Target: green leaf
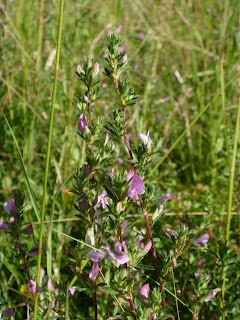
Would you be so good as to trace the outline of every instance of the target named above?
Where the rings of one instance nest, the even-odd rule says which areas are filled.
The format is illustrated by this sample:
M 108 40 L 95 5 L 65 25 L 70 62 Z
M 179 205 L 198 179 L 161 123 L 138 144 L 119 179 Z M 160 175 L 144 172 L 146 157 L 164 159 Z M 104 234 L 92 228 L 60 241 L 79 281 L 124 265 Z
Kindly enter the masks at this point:
M 103 291 L 110 294 L 115 295 L 119 294 L 119 292 L 107 286 L 105 286 L 101 288 L 102 290 Z

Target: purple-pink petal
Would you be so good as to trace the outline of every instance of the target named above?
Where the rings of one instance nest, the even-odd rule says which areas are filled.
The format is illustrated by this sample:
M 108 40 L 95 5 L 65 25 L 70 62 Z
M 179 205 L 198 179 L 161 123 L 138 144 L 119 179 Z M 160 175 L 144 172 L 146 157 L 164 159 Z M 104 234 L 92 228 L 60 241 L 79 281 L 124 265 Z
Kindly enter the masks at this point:
M 30 291 L 34 293 L 36 292 L 36 282 L 32 280 L 28 281 L 28 286 Z M 43 293 L 42 288 L 40 287 L 38 287 L 38 293 Z
M 17 211 L 17 210 L 14 199 L 13 197 L 12 199 L 10 199 L 3 204 L 3 206 L 4 210 L 9 214 L 18 212 Z
M 148 253 L 152 246 L 152 242 L 150 241 L 149 241 L 144 248 L 144 252 L 147 253 Z
M 172 235 L 175 239 L 178 237 L 178 232 L 174 230 L 167 228 L 166 227 L 165 234 L 165 235 L 171 239 Z
M 221 291 L 221 288 L 217 288 L 212 290 L 211 290 L 208 295 L 205 299 L 204 301 L 207 302 L 211 300 L 215 297 L 217 293 Z
M 94 262 L 99 262 L 103 260 L 105 256 L 105 254 L 101 252 L 97 251 L 95 252 L 91 252 L 87 254 L 87 258 Z
M 197 269 L 198 268 L 201 268 L 203 266 L 204 262 L 205 261 L 201 258 L 196 264 Z
M 163 200 L 160 204 L 161 205 L 162 205 L 168 201 L 169 199 L 173 194 L 174 193 L 170 193 L 168 194 L 167 194 L 161 197 Z
M 73 287 L 69 288 L 69 292 L 72 296 L 75 292 L 77 287 L 75 286 L 71 286 Z
M 33 232 L 33 228 L 31 223 L 23 232 L 25 234 L 32 234 Z
M 99 64 L 97 61 L 94 66 L 94 71 L 96 76 L 99 72 Z
M 132 180 L 131 180 L 127 195 L 129 197 L 133 199 L 134 200 L 138 200 L 138 195 L 140 194 L 144 194 L 143 181 L 137 174 L 138 173 L 134 173 Z M 127 180 L 129 180 L 130 173 L 132 170 L 128 173 Z M 131 175 L 132 177 L 132 172 Z
M 109 204 L 108 201 L 108 196 L 106 190 L 103 190 L 101 194 L 100 195 L 100 199 L 102 208 L 105 209 L 106 209 Z
M 5 309 L 3 313 L 3 316 L 9 318 L 14 316 L 15 314 L 14 309 L 12 308 L 7 308 L 9 309 Z
M 39 242 L 36 242 L 38 243 L 34 245 L 30 250 L 28 255 L 31 256 L 38 256 L 38 254 Z M 42 243 L 42 253 L 43 251 L 43 250 L 45 247 L 44 243 Z
M 82 212 L 83 211 L 87 208 L 87 201 L 85 200 L 81 200 L 83 201 L 79 201 L 78 205 L 79 203 L 79 208 Z
M 142 32 L 140 32 L 138 36 L 140 40 L 143 40 L 145 38 L 145 34 Z
M 109 140 L 109 132 L 107 132 L 105 139 L 104 146 L 106 146 Z
M 87 123 L 85 117 L 86 116 L 82 113 L 79 118 L 78 123 L 78 127 L 79 131 L 83 133 L 85 132 L 87 127 Z
M 96 262 L 94 262 L 94 263 L 91 270 L 89 274 L 89 278 L 92 280 L 95 280 L 97 278 L 99 271 L 98 263 Z
M 83 166 L 83 171 L 86 176 L 87 176 L 91 173 L 91 169 L 85 164 Z
M 209 234 L 207 233 L 198 238 L 194 241 L 194 245 L 198 246 L 202 246 L 206 244 L 208 242 L 209 238 Z
M 125 252 L 121 252 L 120 254 L 116 254 L 115 256 L 116 258 L 116 262 L 121 265 L 127 263 L 129 261 L 129 257 L 128 256 Z
M 7 224 L 1 220 L 0 221 L 0 231 L 5 231 L 9 230 L 9 228 Z
M 119 165 L 123 163 L 123 160 L 121 158 L 117 158 L 116 160 L 116 164 Z
M 114 245 L 114 250 L 117 254 L 121 254 L 122 250 L 122 246 L 120 242 L 116 241 L 116 243 Z
M 139 294 L 141 299 L 144 300 L 148 298 L 149 297 L 150 287 L 148 282 L 147 284 L 143 285 L 140 289 Z

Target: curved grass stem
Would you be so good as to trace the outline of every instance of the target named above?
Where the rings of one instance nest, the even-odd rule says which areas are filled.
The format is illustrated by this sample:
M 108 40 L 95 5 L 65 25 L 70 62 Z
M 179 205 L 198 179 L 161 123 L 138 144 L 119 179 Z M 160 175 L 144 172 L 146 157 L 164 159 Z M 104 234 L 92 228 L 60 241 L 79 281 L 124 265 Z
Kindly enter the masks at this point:
M 232 160 L 230 173 L 229 180 L 228 200 L 227 215 L 226 234 L 225 239 L 227 244 L 229 241 L 229 236 L 231 220 L 232 200 L 233 196 L 234 178 L 235 168 L 237 152 L 237 148 L 239 136 L 239 132 L 240 114 L 240 100 L 239 98 L 237 117 L 235 130 L 234 145 Z M 224 305 L 225 287 L 226 273 L 226 269 L 223 270 L 222 291 L 222 306 Z

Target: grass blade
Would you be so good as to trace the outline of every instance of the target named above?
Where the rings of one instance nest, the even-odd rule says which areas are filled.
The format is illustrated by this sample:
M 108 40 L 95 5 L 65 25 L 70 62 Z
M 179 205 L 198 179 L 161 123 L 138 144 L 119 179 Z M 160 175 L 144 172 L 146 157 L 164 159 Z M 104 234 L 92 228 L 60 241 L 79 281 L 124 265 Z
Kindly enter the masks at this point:
M 4 113 L 3 114 L 3 115 L 10 131 L 13 138 L 14 143 L 17 149 L 21 163 L 24 175 L 26 182 L 27 187 L 31 202 L 36 216 L 39 222 L 40 222 L 40 218 L 39 211 L 35 198 L 34 194 L 31 187 L 26 169 L 24 163 L 20 149 L 14 133 Z

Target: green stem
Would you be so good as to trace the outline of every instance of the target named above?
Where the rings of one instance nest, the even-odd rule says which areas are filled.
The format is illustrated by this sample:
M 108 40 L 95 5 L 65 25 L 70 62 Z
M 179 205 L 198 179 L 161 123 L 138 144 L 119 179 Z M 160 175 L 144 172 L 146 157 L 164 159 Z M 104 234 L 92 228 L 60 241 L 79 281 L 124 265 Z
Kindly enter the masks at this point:
M 231 169 L 229 179 L 228 203 L 227 212 L 227 217 L 226 234 L 225 239 L 227 244 L 229 241 L 229 236 L 231 217 L 232 202 L 233 194 L 234 178 L 236 159 L 237 153 L 237 149 L 239 134 L 240 111 L 240 100 L 239 98 L 238 110 L 236 124 L 235 130 L 234 145 L 232 160 Z M 222 293 L 222 301 L 224 301 L 225 289 L 226 271 L 224 268 L 223 273 Z
M 69 320 L 69 288 L 67 284 L 66 295 L 66 299 L 65 314 L 65 320 Z
M 40 226 L 39 245 L 37 263 L 36 289 L 34 308 L 34 315 L 33 320 L 37 320 L 38 297 L 39 277 L 40 273 L 41 261 L 41 253 L 43 234 L 43 226 L 45 211 L 45 206 L 47 189 L 48 171 L 49 170 L 50 152 L 51 144 L 53 128 L 54 112 L 55 101 L 56 95 L 57 82 L 59 67 L 60 48 L 61 42 L 62 18 L 63 20 L 63 8 L 64 0 L 60 0 L 59 22 L 58 27 L 57 51 L 56 57 L 55 72 L 53 88 L 50 117 L 49 126 L 48 138 L 47 151 L 45 163 L 44 185 L 43 186 L 43 195 L 41 211 L 41 222 Z
M 176 292 L 175 282 L 174 273 L 173 267 L 172 266 L 172 270 L 173 284 L 175 296 L 176 309 L 177 309 L 178 320 L 180 320 L 180 318 L 178 306 L 178 302 L 176 296 L 177 293 Z

